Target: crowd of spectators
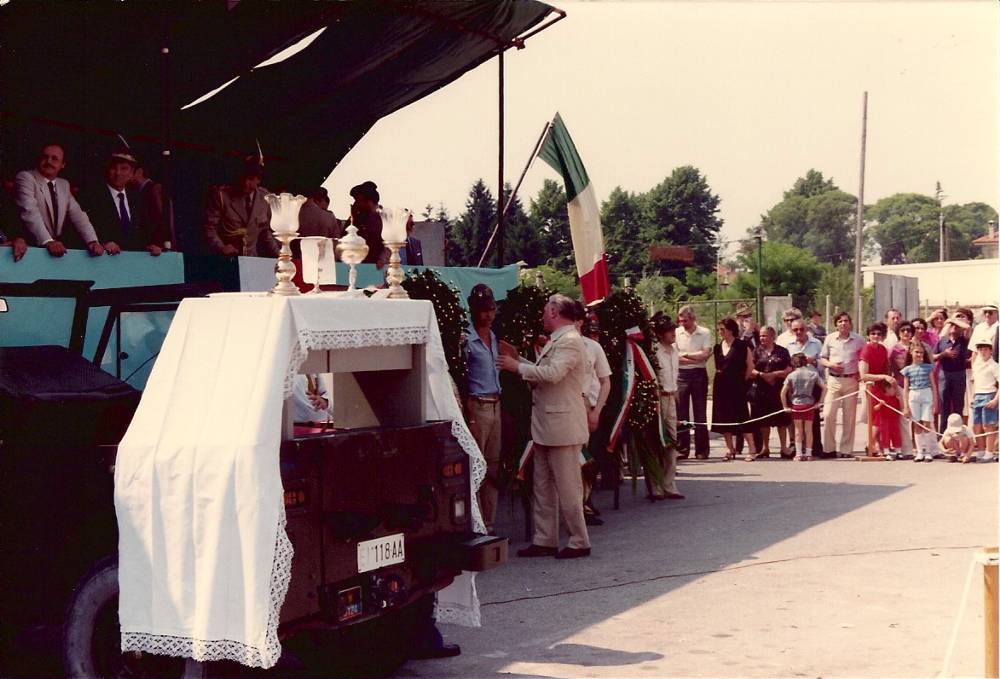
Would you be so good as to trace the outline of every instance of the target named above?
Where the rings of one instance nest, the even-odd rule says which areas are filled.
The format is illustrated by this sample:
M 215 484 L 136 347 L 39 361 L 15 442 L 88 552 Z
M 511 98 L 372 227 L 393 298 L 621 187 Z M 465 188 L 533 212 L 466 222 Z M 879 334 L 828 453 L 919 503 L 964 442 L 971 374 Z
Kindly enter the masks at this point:
M 783 313 L 784 331 L 780 334 L 771 326 L 757 327 L 748 308 L 738 307 L 735 318 L 723 318 L 716 329 L 719 340 L 713 347 L 708 329 L 698 325 L 692 307 L 679 309 L 678 342 L 681 378 L 677 394 L 679 419 L 693 423 L 696 457 L 708 458 L 708 429 L 724 434 L 727 461 L 742 455 L 742 442 L 749 450 L 742 458 L 748 461 L 770 456 L 771 429 L 777 429 L 781 457 L 797 460 L 856 456 L 855 422 L 871 423 L 871 439 L 865 450 L 870 455 L 927 462 L 943 456 L 955 461 L 997 460 L 997 308 L 993 305 L 982 306 L 983 321 L 975 326 L 972 311 L 961 306 L 951 314 L 942 307 L 928 317 L 905 321 L 897 308 L 886 311 L 885 320 L 868 326 L 863 337 L 854 332 L 850 314 L 841 311 L 833 318 L 834 328 L 828 334 L 814 311 L 808 324 L 799 310 L 791 307 Z M 971 431 L 963 454 L 952 456 L 956 416 Z M 711 425 L 706 415 L 707 377 L 706 360 L 710 357 L 714 364 Z M 691 439 L 683 430 L 677 439 L 680 459 L 688 458 Z

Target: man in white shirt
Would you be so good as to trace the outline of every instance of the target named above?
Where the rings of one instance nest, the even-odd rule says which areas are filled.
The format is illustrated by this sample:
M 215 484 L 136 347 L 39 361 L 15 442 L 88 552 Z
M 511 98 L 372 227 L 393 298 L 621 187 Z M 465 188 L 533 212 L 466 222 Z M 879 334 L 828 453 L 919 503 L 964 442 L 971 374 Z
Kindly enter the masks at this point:
M 665 315 L 653 318 L 653 328 L 657 338 L 655 350 L 659 370 L 658 374 L 660 407 L 665 429 L 670 437 L 676 441 L 677 437 L 677 391 L 678 387 L 679 353 L 674 344 L 676 337 L 676 326 L 669 317 Z M 678 490 L 676 484 L 677 447 L 673 445 L 668 447 L 663 479 L 664 498 L 676 500 L 685 498 Z
M 709 441 L 707 425 L 707 401 L 708 387 L 707 360 L 713 349 L 712 336 L 708 329 L 696 324 L 696 318 L 692 306 L 685 306 L 678 310 L 678 320 L 680 325 L 676 330 L 676 345 L 678 353 L 678 382 L 677 415 L 679 420 L 703 423 L 695 425 L 695 457 L 706 460 L 709 456 Z M 678 458 L 688 459 L 690 451 L 690 432 L 686 429 L 678 433 Z
M 895 308 L 889 308 L 884 315 L 884 321 L 887 327 L 886 336 L 882 343 L 886 350 L 891 354 L 894 348 L 900 342 L 897 333 L 902 320 L 901 312 Z
M 587 455 L 589 459 L 582 469 L 584 489 L 584 517 L 587 525 L 603 525 L 603 520 L 599 518 L 600 512 L 592 505 L 591 498 L 593 487 L 597 476 L 598 466 L 595 459 L 597 455 L 596 445 L 600 437 L 595 436 L 601 420 L 601 414 L 610 393 L 610 383 L 611 369 L 605 353 L 599 342 L 587 336 L 584 330 L 587 317 L 586 310 L 582 303 L 577 302 L 575 307 L 576 315 L 575 325 L 583 341 L 590 373 L 590 379 L 584 394 L 588 407 L 588 428 L 590 432 L 590 439 L 587 446 Z
M 970 339 L 969 346 L 974 349 L 978 343 L 983 342 L 993 345 L 997 336 L 998 326 L 998 306 L 990 304 L 981 308 L 984 320 L 975 326 Z M 973 364 L 978 360 L 978 353 L 973 356 Z
M 775 342 L 778 346 L 788 349 L 788 344 L 795 340 L 795 335 L 791 328 L 793 322 L 803 318 L 803 313 L 797 308 L 791 307 L 783 312 L 782 318 L 784 327 L 784 331 L 776 337 Z
M 65 166 L 65 150 L 60 144 L 48 144 L 41 149 L 35 170 L 17 172 L 15 179 L 15 201 L 29 244 L 46 248 L 52 257 L 62 257 L 67 249 L 63 241 L 64 228 L 67 221 L 73 226 L 91 256 L 104 255 L 104 250 L 88 217 L 71 193 L 69 182 L 57 176 Z
M 865 344 L 865 339 L 852 331 L 852 322 L 848 312 L 839 312 L 834 319 L 836 331 L 826 336 L 818 362 L 828 370 L 827 389 L 821 417 L 825 420 L 824 433 L 824 447 L 827 455 L 831 457 L 838 454 L 843 457 L 850 457 L 853 453 L 858 395 L 858 357 Z M 839 447 L 836 438 L 836 425 L 838 411 L 841 415 L 841 433 Z M 852 393 L 856 395 L 841 398 Z

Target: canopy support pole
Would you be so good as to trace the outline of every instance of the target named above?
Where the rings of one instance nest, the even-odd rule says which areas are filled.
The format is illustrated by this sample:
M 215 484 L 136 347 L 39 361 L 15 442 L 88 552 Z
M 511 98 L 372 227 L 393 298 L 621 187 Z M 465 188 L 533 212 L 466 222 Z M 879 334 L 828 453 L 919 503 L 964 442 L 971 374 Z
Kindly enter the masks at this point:
M 537 155 L 551 126 L 551 122 L 547 122 L 544 127 L 526 164 L 518 180 L 506 202 L 502 204 L 502 208 L 499 215 L 501 219 L 505 216 L 514 200 L 526 174 Z M 478 261 L 477 267 L 482 267 L 484 261 L 498 233 L 500 222 L 499 219 Z
M 504 49 L 502 46 L 498 54 L 498 191 L 498 221 L 496 230 L 499 235 L 497 250 L 497 266 L 502 268 L 504 261 L 504 211 L 504 144 L 505 140 L 504 109 Z

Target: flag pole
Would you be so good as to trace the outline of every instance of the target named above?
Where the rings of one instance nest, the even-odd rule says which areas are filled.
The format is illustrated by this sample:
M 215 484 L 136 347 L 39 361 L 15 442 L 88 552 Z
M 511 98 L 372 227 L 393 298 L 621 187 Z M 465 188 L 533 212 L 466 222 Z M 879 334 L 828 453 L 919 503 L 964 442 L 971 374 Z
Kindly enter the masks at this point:
M 477 267 L 482 267 L 484 261 L 498 233 L 499 226 L 513 202 L 522 183 L 525 176 L 537 155 L 552 125 L 552 121 L 548 121 L 545 125 L 525 166 L 510 196 L 504 205 L 499 215 L 497 224 L 494 228 L 481 256 L 478 261 Z M 500 195 L 502 200 L 503 187 L 500 187 Z

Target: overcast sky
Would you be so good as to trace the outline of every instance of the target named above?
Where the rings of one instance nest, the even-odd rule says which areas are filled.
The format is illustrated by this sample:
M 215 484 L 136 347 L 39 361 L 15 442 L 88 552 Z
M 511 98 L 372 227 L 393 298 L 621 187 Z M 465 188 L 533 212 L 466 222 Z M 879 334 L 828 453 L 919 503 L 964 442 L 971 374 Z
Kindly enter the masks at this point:
M 980 201 L 997 206 L 998 168 L 998 2 L 555 2 L 569 16 L 526 42 L 526 49 L 506 54 L 506 179 L 515 182 L 544 124 L 557 110 L 562 114 L 602 202 L 616 185 L 633 192 L 647 191 L 679 165 L 691 164 L 700 169 L 721 201 L 724 238 L 740 238 L 808 168 L 817 168 L 852 195 L 858 191 L 862 92 L 869 91 L 865 203 L 898 192 L 932 193 L 940 180 L 949 203 Z M 462 211 L 471 183 L 481 176 L 496 194 L 497 170 L 497 63 L 494 59 L 434 94 L 380 121 L 337 167 L 327 181 L 338 217 L 348 215 L 350 186 L 370 178 L 379 185 L 383 205 L 407 205 L 419 213 L 427 203 L 444 203 L 453 217 Z M 559 178 L 544 162 L 535 161 L 519 193 L 526 205 L 546 178 Z

